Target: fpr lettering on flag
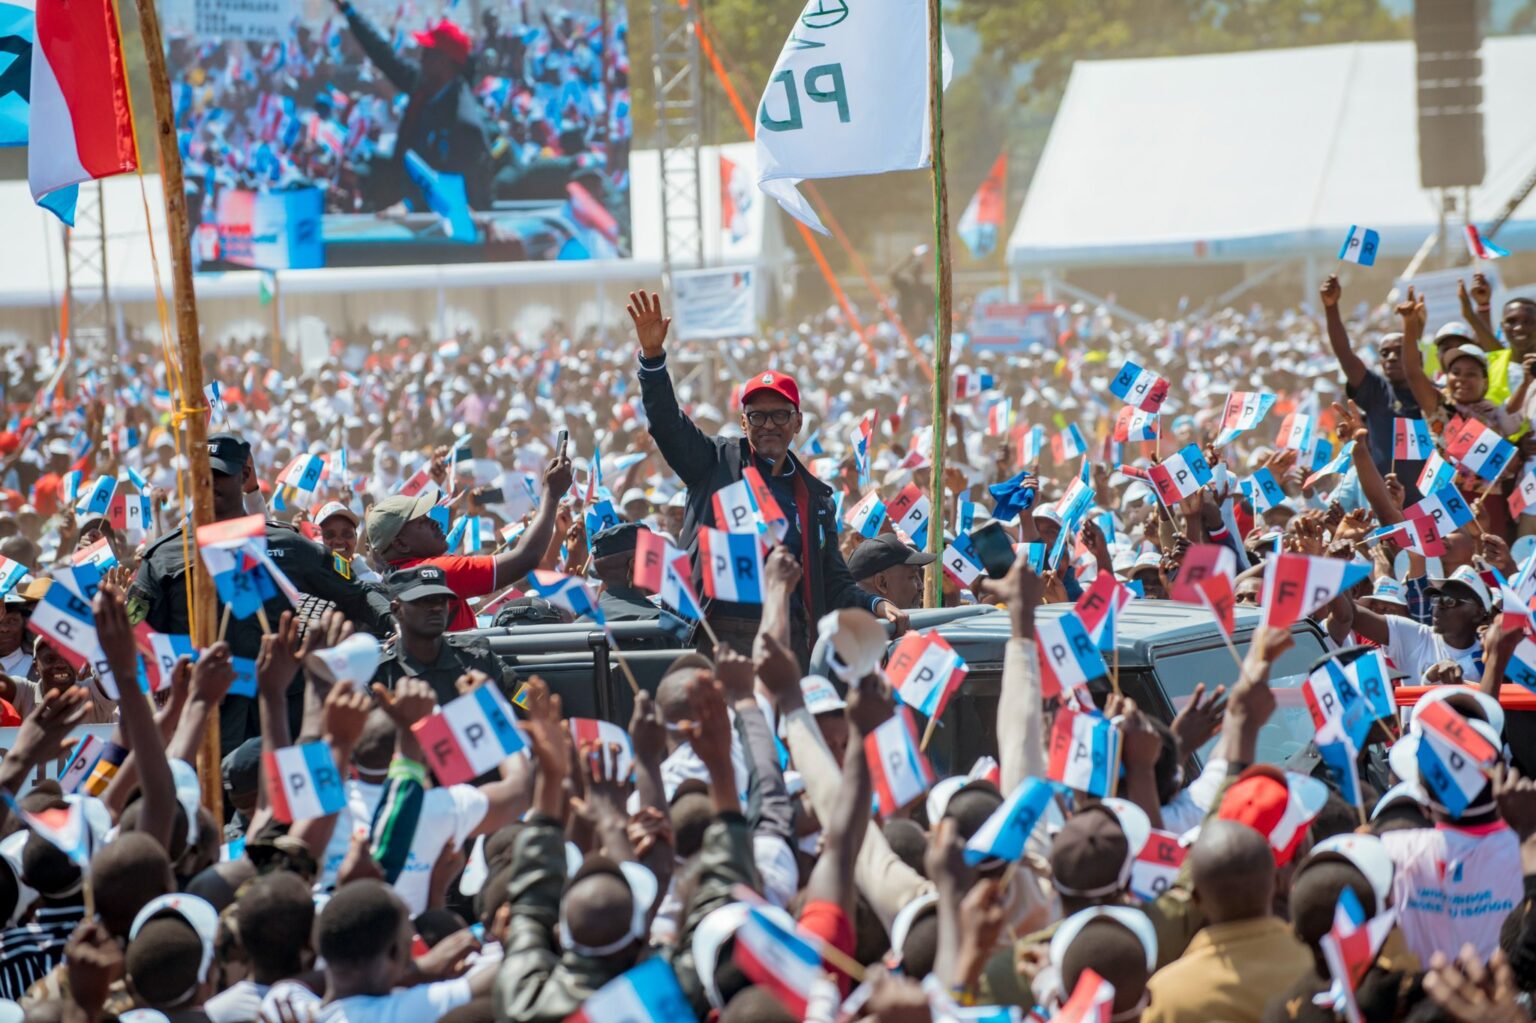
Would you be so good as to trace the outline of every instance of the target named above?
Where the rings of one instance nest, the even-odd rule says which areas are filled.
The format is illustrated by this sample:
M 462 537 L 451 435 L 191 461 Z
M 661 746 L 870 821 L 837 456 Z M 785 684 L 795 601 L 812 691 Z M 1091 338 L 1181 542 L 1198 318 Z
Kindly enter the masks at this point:
M 927 494 L 915 482 L 908 484 L 885 509 L 894 526 L 909 535 L 920 549 L 925 549 L 927 544 L 927 533 L 931 506 Z
M 1036 623 L 1036 637 L 1042 671 L 1042 695 L 1052 694 L 1071 689 L 1107 675 L 1108 669 L 1101 652 L 1088 632 L 1083 620 L 1074 612 L 1066 612 L 1053 619 L 1043 618 Z
M 1128 360 L 1110 383 L 1110 391 L 1127 404 L 1143 411 L 1157 413 L 1168 395 L 1169 383 L 1165 378 Z
M 322 817 L 338 812 L 347 802 L 341 778 L 336 768 L 332 749 L 327 742 L 319 741 L 274 750 L 263 755 L 273 813 L 278 822 L 288 823 Z
M 730 533 L 706 527 L 699 530 L 699 552 L 705 594 L 708 598 L 736 603 L 762 604 L 763 600 L 761 581 L 763 561 L 762 543 L 756 533 Z
M 931 788 L 935 780 L 934 772 L 920 748 L 910 709 L 904 705 L 896 709 L 897 713 L 865 737 L 865 752 L 872 775 L 880 817 L 887 818 L 919 799 Z
M 1265 626 L 1287 628 L 1370 575 L 1370 565 L 1291 553 L 1282 553 L 1266 562 L 1261 599 Z
M 886 674 L 903 703 L 930 718 L 941 717 L 949 698 L 959 687 L 969 669 L 963 660 L 936 631 L 925 634 L 909 632 L 897 644 L 890 654 Z
M 1224 446 L 1258 425 L 1277 401 L 1277 395 L 1263 392 L 1233 392 L 1228 395 L 1224 408 L 1220 431 L 1214 442 L 1218 446 Z
M 1276 444 L 1282 448 L 1293 449 L 1305 453 L 1311 452 L 1314 446 L 1316 425 L 1314 417 L 1300 413 L 1294 412 L 1287 415 L 1282 421 Z
M 1149 476 L 1158 496 L 1166 506 L 1171 506 L 1192 495 L 1212 480 L 1212 470 L 1197 444 L 1191 443 L 1149 470 Z
M 1414 461 L 1428 458 L 1435 448 L 1426 421 L 1420 418 L 1394 418 L 1394 438 L 1393 459 L 1398 460 L 1409 460 Z
M 988 818 L 966 843 L 963 856 L 967 864 L 974 866 L 990 858 L 1012 863 L 1022 857 L 1029 837 L 1052 801 L 1053 791 L 1049 784 L 1037 778 L 1025 778 L 1020 784 Z
M 524 749 L 526 744 L 514 724 L 514 715 L 506 699 L 493 684 L 482 684 L 470 692 L 451 701 L 435 713 L 413 725 L 412 729 L 434 774 L 443 785 L 467 782 L 496 767 L 502 760 Z
M 1379 248 L 1379 234 L 1374 230 L 1352 224 L 1338 254 L 1339 261 L 1352 263 L 1367 267 L 1374 266 Z
M 1058 712 L 1051 734 L 1047 776 L 1072 788 L 1101 797 L 1109 796 L 1119 765 L 1119 731 L 1115 724 L 1101 714 L 1073 709 L 1064 704 Z
M 1517 449 L 1495 431 L 1477 420 L 1456 417 L 1446 429 L 1446 452 L 1464 468 L 1486 481 L 1496 480 L 1513 459 Z

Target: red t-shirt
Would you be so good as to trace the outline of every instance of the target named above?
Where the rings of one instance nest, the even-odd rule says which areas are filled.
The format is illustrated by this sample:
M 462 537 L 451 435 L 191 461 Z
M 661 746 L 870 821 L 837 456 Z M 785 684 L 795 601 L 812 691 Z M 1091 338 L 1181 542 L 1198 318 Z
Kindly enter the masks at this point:
M 840 906 L 830 901 L 807 901 L 801 912 L 798 923 L 803 930 L 820 938 L 829 945 L 851 958 L 854 956 L 856 937 L 852 922 Z M 851 978 L 829 963 L 823 962 L 826 968 L 838 982 L 841 993 L 845 998 L 851 991 Z
M 458 596 L 448 631 L 461 631 L 477 628 L 477 622 L 473 611 L 467 602 L 467 598 L 489 595 L 495 588 L 495 558 L 491 556 L 467 556 L 445 555 L 426 559 L 409 559 L 391 564 L 396 570 L 428 565 L 441 569 L 445 574 L 447 584 Z

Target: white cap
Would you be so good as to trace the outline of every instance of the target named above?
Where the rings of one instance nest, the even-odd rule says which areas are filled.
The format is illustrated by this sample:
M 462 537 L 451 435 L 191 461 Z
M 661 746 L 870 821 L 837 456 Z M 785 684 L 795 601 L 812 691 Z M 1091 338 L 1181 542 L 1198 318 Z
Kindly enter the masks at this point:
M 1442 589 L 1448 584 L 1457 584 L 1465 587 L 1472 592 L 1485 613 L 1492 610 L 1493 604 L 1489 589 L 1477 572 L 1469 566 L 1461 566 L 1445 578 L 1431 580 L 1431 585 L 1427 591 L 1432 593 Z
M 640 501 L 649 502 L 649 497 L 643 489 L 636 487 L 631 487 L 623 493 L 619 503 L 621 507 L 636 501 Z
M 843 711 L 847 704 L 837 693 L 829 679 L 819 675 L 810 675 L 802 678 L 800 685 L 805 708 L 814 716 L 826 713 Z
M 198 972 L 199 983 L 206 981 L 214 954 L 214 945 L 219 925 L 219 913 L 208 901 L 196 896 L 178 893 L 161 896 L 152 900 L 141 909 L 132 923 L 129 936 L 130 942 L 137 937 L 142 929 L 152 918 L 165 914 L 178 915 L 194 929 L 202 943 L 202 956 Z
M 1391 604 L 1407 608 L 1406 589 L 1403 583 L 1389 575 L 1377 579 L 1370 598 L 1382 603 Z
M 1315 845 L 1308 859 L 1308 864 L 1322 857 L 1331 857 L 1344 859 L 1357 869 L 1366 879 L 1375 895 L 1378 913 L 1386 907 L 1389 900 L 1395 869 L 1393 860 L 1379 837 L 1367 834 L 1345 833 L 1327 838 Z
M 321 507 L 312 518 L 317 527 L 334 516 L 339 515 L 349 519 L 355 526 L 359 525 L 359 517 L 344 504 L 338 501 L 330 501 Z
M 1150 919 L 1141 909 L 1124 906 L 1103 905 L 1082 910 L 1063 920 L 1057 929 L 1049 945 L 1050 961 L 1059 970 L 1071 945 L 1086 925 L 1098 919 L 1108 919 L 1124 927 L 1137 937 L 1144 949 L 1147 969 L 1152 972 L 1156 969 L 1158 946 L 1156 935 Z

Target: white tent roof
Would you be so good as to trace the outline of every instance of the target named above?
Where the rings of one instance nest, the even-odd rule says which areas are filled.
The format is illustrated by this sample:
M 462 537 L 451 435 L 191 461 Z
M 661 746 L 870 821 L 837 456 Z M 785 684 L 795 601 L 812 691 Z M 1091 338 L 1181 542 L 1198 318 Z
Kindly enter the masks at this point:
M 526 285 L 535 286 L 607 281 L 650 281 L 660 274 L 659 160 L 655 151 L 636 151 L 631 157 L 634 258 L 626 260 L 447 264 L 441 265 L 344 268 L 282 272 L 282 285 L 285 295 L 324 295 L 344 293 Z M 7 243 L 0 247 L 0 308 L 57 306 L 62 298 L 65 276 L 63 229 L 56 217 L 34 206 L 25 180 L 0 182 L 0 223 L 6 224 Z M 104 181 L 108 276 L 113 299 L 120 302 L 143 302 L 155 297 L 149 233 L 144 229 L 146 195 L 163 286 L 170 293 L 171 266 L 164 228 L 165 218 L 158 175 L 145 174 L 143 195 L 136 175 L 119 176 Z M 720 161 L 723 156 L 737 164 L 749 182 L 755 169 L 752 143 L 701 149 L 700 185 L 707 264 L 753 265 L 778 259 L 783 237 L 759 200 L 746 209 L 746 227 L 734 240 L 725 236 L 720 225 Z M 255 272 L 198 275 L 195 286 L 200 299 L 255 298 L 260 284 Z M 690 265 L 673 254 L 677 266 Z
M 1410 256 L 1439 221 L 1434 196 L 1419 186 L 1414 46 L 1407 41 L 1138 60 L 1077 62 L 1008 246 L 1009 264 L 1019 269 L 1138 263 L 1260 260 L 1313 254 L 1331 258 L 1352 223 L 1375 228 L 1381 233 L 1383 254 Z M 1484 185 L 1473 191 L 1472 208 L 1477 220 L 1491 219 L 1536 164 L 1536 122 L 1529 110 L 1536 92 L 1536 36 L 1487 39 L 1483 50 L 1487 173 Z M 1498 235 L 1505 248 L 1536 248 L 1536 208 L 1527 208 Z

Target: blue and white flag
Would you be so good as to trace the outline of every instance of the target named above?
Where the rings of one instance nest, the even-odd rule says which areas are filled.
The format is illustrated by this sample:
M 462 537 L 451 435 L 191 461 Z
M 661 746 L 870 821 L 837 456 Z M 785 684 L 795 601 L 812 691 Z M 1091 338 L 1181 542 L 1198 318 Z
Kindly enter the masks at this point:
M 603 625 L 605 620 L 591 592 L 581 579 L 556 572 L 544 570 L 535 570 L 528 575 L 530 586 L 535 595 L 580 617 L 588 617 Z
M 1036 778 L 1025 778 L 1021 784 L 1005 799 L 966 843 L 963 855 L 967 864 L 974 866 L 988 859 L 1014 862 L 1022 858 L 1028 838 L 1051 803 L 1054 790 L 1048 783 Z
M 1356 225 L 1352 225 L 1339 251 L 1338 258 L 1341 262 L 1348 262 L 1367 267 L 1373 266 L 1377 257 L 1379 246 L 1379 234 L 1374 230 Z
M 699 530 L 699 555 L 705 595 L 712 599 L 736 603 L 762 604 L 763 544 L 756 533 L 730 533 L 705 527 Z

